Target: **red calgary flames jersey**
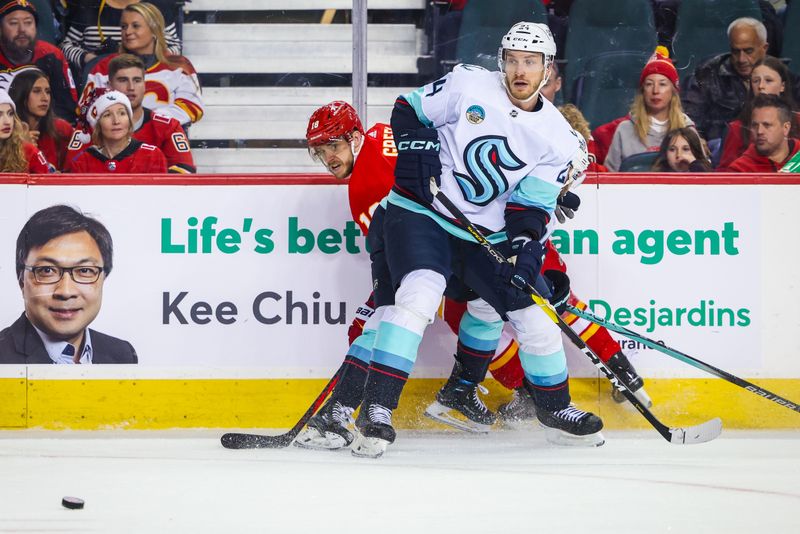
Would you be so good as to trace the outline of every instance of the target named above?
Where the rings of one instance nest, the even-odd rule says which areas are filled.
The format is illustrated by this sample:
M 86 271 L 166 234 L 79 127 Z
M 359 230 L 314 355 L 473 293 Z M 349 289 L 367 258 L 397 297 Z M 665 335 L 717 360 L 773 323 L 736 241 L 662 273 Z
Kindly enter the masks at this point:
M 169 173 L 192 173 L 196 171 L 188 140 L 179 122 L 175 119 L 144 108 L 144 116 L 142 125 L 133 133 L 133 138 L 145 143 L 159 148 L 166 158 Z M 91 145 L 82 143 L 81 137 L 86 134 L 77 130 L 72 136 L 68 148 L 67 161 L 72 161 L 82 152 Z
M 194 173 L 196 170 L 190 149 L 189 142 L 179 121 L 165 115 L 153 112 L 145 107 L 143 125 L 134 133 L 133 137 L 147 144 L 158 147 L 164 155 L 167 161 L 168 172 L 181 173 Z
M 68 161 L 66 171 L 76 173 L 121 173 L 131 174 L 166 173 L 166 160 L 162 152 L 157 147 L 143 143 L 134 139 L 127 147 L 113 158 L 108 158 L 100 152 L 97 147 L 92 146 L 85 150 L 76 157 Z
M 397 156 L 397 152 L 391 128 L 385 124 L 378 123 L 365 133 L 363 145 L 356 159 L 349 181 L 349 202 L 354 221 L 358 223 L 364 235 L 367 234 L 372 215 L 382 199 L 388 194 L 394 183 L 394 170 Z
M 171 65 L 158 62 L 148 68 L 145 73 L 145 94 L 143 102 L 144 107 L 148 108 L 175 118 L 182 124 L 194 123 L 202 117 L 204 108 L 202 100 L 200 86 L 196 72 L 190 61 L 182 56 L 170 56 Z M 111 54 L 98 62 L 87 77 L 87 81 L 78 106 L 83 105 L 93 89 L 98 88 L 108 87 L 108 71 L 110 61 L 119 54 Z
M 23 151 L 28 164 L 28 174 L 45 174 L 55 172 L 55 169 L 49 164 L 44 155 L 37 146 L 26 142 L 23 145 Z

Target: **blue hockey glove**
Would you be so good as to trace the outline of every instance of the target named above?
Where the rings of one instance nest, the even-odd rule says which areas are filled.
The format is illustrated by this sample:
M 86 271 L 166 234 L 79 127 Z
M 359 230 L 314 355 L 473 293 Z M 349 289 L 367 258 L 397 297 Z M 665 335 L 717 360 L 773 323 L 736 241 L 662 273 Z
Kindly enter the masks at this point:
M 518 238 L 512 241 L 512 255 L 517 256 L 514 264 L 507 263 L 499 265 L 498 274 L 508 285 L 506 290 L 508 299 L 512 302 L 519 298 L 530 294 L 528 286 L 533 286 L 540 272 L 545 252 L 543 246 L 536 240 L 524 238 Z
M 563 314 L 566 308 L 570 294 L 570 281 L 568 276 L 563 272 L 555 270 L 546 270 L 543 275 L 551 287 L 551 295 L 548 299 L 559 315 Z
M 398 153 L 395 171 L 395 182 L 398 187 L 410 193 L 419 199 L 429 203 L 433 203 L 433 195 L 430 189 L 430 177 L 434 178 L 438 186 L 441 182 L 441 164 L 439 156 L 440 144 L 437 131 L 431 128 L 421 128 L 414 130 L 405 130 L 400 132 L 396 138 Z
M 574 212 L 577 211 L 580 205 L 580 198 L 575 194 L 569 191 L 568 191 L 563 195 L 559 196 L 554 213 L 559 223 L 564 224 L 567 218 L 571 219 L 574 218 Z

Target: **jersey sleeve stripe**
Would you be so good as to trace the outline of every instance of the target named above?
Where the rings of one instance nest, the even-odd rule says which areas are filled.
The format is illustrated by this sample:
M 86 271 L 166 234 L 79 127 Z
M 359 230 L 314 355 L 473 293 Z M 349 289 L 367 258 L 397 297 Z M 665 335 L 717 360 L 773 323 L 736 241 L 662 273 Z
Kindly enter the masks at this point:
M 402 96 L 414 110 L 419 121 L 426 126 L 430 128 L 434 126 L 433 122 L 425 115 L 422 103 L 422 99 L 424 91 L 424 86 Z

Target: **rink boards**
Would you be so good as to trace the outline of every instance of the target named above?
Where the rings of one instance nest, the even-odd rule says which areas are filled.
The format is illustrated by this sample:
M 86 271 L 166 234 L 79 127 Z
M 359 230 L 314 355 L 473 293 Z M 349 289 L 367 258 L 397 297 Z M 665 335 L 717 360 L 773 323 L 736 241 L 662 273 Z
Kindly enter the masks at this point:
M 14 247 L 19 230 L 34 211 L 60 202 L 73 205 L 103 221 L 115 240 L 115 267 L 105 284 L 103 309 L 91 328 L 132 342 L 140 356 L 138 366 L 0 366 L 0 427 L 72 428 L 291 427 L 339 365 L 346 349 L 346 331 L 353 313 L 370 291 L 364 239 L 350 220 L 345 184 L 319 176 L 214 176 L 202 177 L 17 177 L 0 180 L 0 328 L 11 324 L 24 308 L 14 273 Z M 568 264 L 574 290 L 597 314 L 796 401 L 800 398 L 800 322 L 792 304 L 800 300 L 800 244 L 791 231 L 799 225 L 800 180 L 789 176 L 688 175 L 665 177 L 646 175 L 604 175 L 600 183 L 591 179 L 578 190 L 583 202 L 577 218 L 555 232 L 552 239 Z M 720 415 L 728 428 L 800 428 L 800 415 L 656 352 L 626 343 L 634 364 L 648 380 L 648 390 L 669 424 L 687 424 Z M 451 368 L 454 337 L 443 324 L 433 324 L 396 417 L 402 427 L 426 426 L 418 416 Z M 574 400 L 599 412 L 613 429 L 642 426 L 640 416 L 608 400 L 608 389 L 579 352 L 569 352 Z M 508 393 L 491 382 L 490 406 L 506 400 Z

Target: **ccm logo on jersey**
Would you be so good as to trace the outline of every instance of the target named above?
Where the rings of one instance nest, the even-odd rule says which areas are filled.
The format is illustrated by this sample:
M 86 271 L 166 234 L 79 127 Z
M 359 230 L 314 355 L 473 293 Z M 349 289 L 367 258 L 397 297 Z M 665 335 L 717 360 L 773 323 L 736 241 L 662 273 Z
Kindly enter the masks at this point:
M 400 141 L 397 145 L 398 150 L 431 150 L 440 151 L 440 142 L 417 140 L 411 141 Z

